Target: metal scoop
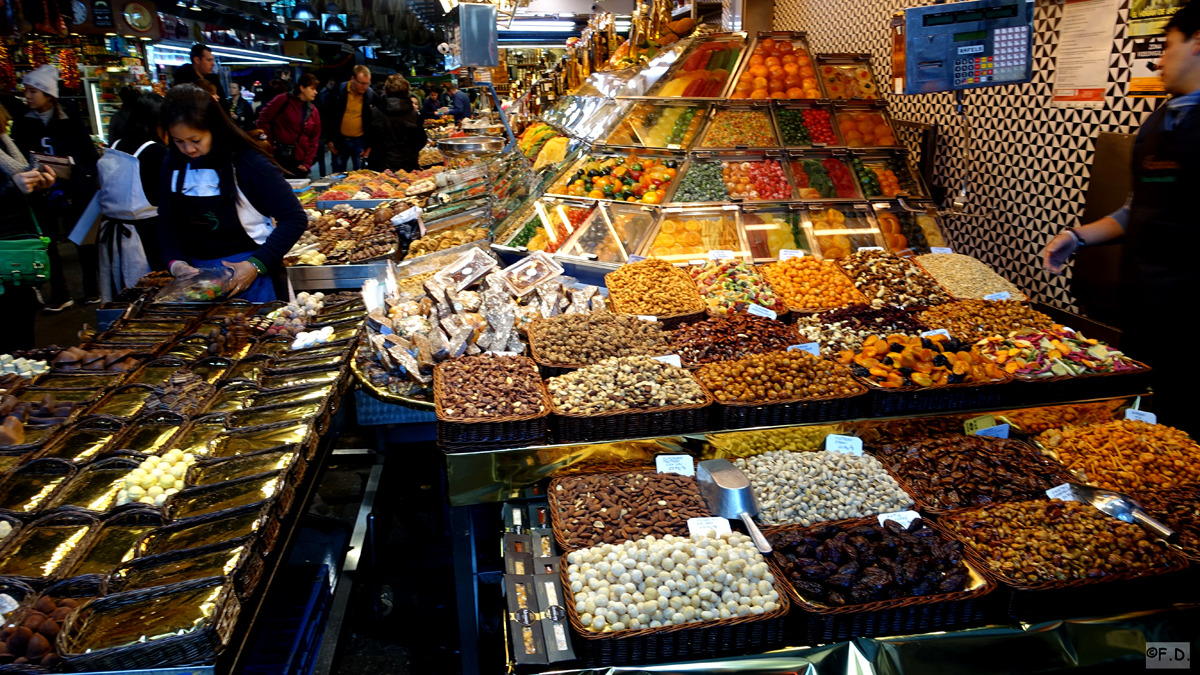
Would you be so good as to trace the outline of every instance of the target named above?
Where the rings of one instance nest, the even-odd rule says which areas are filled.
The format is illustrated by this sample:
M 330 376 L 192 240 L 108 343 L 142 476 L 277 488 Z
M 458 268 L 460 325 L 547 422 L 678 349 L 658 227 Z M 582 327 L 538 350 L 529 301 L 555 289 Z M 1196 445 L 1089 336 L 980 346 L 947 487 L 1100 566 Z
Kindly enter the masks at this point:
M 704 460 L 698 463 L 696 473 L 700 494 L 710 511 L 721 517 L 729 519 L 741 519 L 759 551 L 764 554 L 772 552 L 772 548 L 753 521 L 752 516 L 757 515 L 760 510 L 748 477 L 727 459 Z
M 1164 524 L 1148 515 L 1139 502 L 1123 494 L 1076 483 L 1072 483 L 1072 489 L 1081 500 L 1090 504 L 1102 512 L 1125 522 L 1139 525 L 1151 533 L 1171 544 L 1178 544 L 1179 534 Z

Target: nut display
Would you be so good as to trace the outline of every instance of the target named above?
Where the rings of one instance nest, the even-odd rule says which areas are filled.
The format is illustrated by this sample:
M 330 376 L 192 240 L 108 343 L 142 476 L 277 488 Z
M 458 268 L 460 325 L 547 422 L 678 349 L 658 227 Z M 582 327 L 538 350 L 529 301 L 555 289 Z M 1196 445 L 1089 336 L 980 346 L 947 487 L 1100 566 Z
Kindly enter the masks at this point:
M 55 650 L 54 644 L 62 624 L 73 610 L 79 606 L 81 600 L 66 598 L 57 600 L 43 595 L 24 617 L 20 625 L 9 625 L 0 632 L 0 643 L 4 649 L 0 656 L 0 662 L 13 664 L 17 666 L 26 664 L 48 668 L 57 666 L 62 662 Z
M 603 544 L 615 544 L 648 536 L 687 535 L 687 518 L 707 517 L 711 515 L 699 495 L 696 478 L 668 473 L 635 472 L 631 473 L 579 475 L 562 479 L 554 484 L 554 496 L 559 510 L 555 525 L 561 540 L 566 540 L 568 550 Z
M 1200 557 L 1200 485 L 1190 485 L 1180 487 L 1149 491 L 1138 495 L 1137 498 L 1148 512 L 1180 534 L 1179 545 L 1184 552 L 1193 558 Z
M 941 524 L 983 557 L 991 570 L 1007 579 L 1020 583 L 1063 581 L 1102 577 L 1117 573 L 1145 571 L 1172 564 L 1164 543 L 1155 539 L 1138 525 L 1125 523 L 1090 506 L 1075 501 L 1040 500 L 1001 504 L 963 511 L 939 520 Z
M 1016 286 L 982 262 L 969 256 L 951 253 L 937 253 L 919 256 L 915 259 L 953 296 L 962 299 L 981 299 L 986 296 L 1008 291 L 1012 300 L 1025 301 L 1029 299 Z
M 849 350 L 860 350 L 864 341 L 871 336 L 896 334 L 905 335 L 918 335 L 928 329 L 905 310 L 890 305 L 870 306 L 863 304 L 855 304 L 845 307 L 798 317 L 795 326 L 801 338 L 801 343 L 817 343 L 831 354 Z
M 955 337 L 973 341 L 981 337 L 996 335 L 1007 335 L 1011 332 L 1050 329 L 1054 324 L 1050 317 L 1013 300 L 995 301 L 973 300 L 960 300 L 929 308 L 917 315 L 921 322 L 933 329 L 946 329 Z
M 1046 452 L 1090 484 L 1106 489 L 1129 493 L 1136 493 L 1200 482 L 1200 445 L 1184 432 L 1167 426 L 1127 420 L 1120 420 L 1107 423 L 1046 431 L 1038 437 Z
M 836 607 L 879 601 L 962 591 L 970 586 L 970 572 L 962 561 L 962 543 L 955 541 L 947 541 L 918 517 L 906 528 L 889 519 L 882 527 L 876 522 L 855 521 L 815 526 L 803 530 L 786 532 L 769 537 L 775 548 L 774 559 L 800 596 L 807 601 Z
M 1120 405 L 1119 401 L 1112 401 L 1031 408 L 996 413 L 996 418 L 1001 418 L 1025 433 L 1032 435 L 1040 434 L 1051 429 L 1060 429 L 1064 427 L 1105 423 L 1113 420 L 1115 410 Z
M 878 453 L 926 506 L 939 509 L 951 509 L 1044 498 L 1046 490 L 1068 481 L 1070 477 L 1060 465 L 1042 456 L 1031 447 L 1015 440 L 955 435 L 927 439 L 907 444 L 882 446 Z
M 438 366 L 442 386 L 435 393 L 438 403 L 447 417 L 465 419 L 535 415 L 546 411 L 540 377 L 532 361 L 522 357 L 496 356 L 483 354 L 444 362 Z
M 733 533 L 716 537 L 647 537 L 634 542 L 590 548 L 568 554 L 568 581 L 575 600 L 575 609 L 586 630 L 598 633 L 609 633 L 632 629 L 674 626 L 714 620 L 761 615 L 777 611 L 780 599 L 768 566 L 748 536 Z
M 1039 379 L 1061 376 L 1133 372 L 1142 369 L 1134 361 L 1118 351 L 1095 339 L 1088 339 L 1075 331 L 1056 325 L 1052 329 L 1034 332 L 1013 332 L 1006 337 L 992 336 L 981 339 L 976 345 L 985 356 L 1004 366 L 1005 370 L 1018 378 Z
M 679 354 L 683 363 L 689 365 L 699 365 L 736 359 L 753 354 L 786 351 L 787 347 L 796 344 L 796 333 L 788 326 L 778 321 L 753 315 L 729 314 L 710 318 L 704 321 L 683 325 L 672 332 L 671 337 L 674 353 Z
M 736 110 L 718 109 L 713 117 L 700 147 L 706 148 L 761 147 L 777 147 L 778 145 L 768 112 L 764 110 Z
M 605 312 L 598 313 L 562 315 L 535 322 L 531 330 L 531 342 L 540 361 L 558 364 L 592 364 L 611 357 L 642 355 L 655 356 L 669 353 L 670 343 L 667 334 L 662 331 L 661 324 L 643 320 L 627 315 L 615 315 Z
M 689 266 L 688 271 L 708 306 L 709 313 L 722 314 L 743 313 L 748 311 L 750 306 L 755 305 L 771 310 L 780 315 L 788 309 L 766 282 L 757 269 L 743 262 L 735 260 L 709 261 L 704 266 Z
M 951 300 L 936 282 L 917 265 L 893 253 L 874 250 L 861 250 L 839 259 L 839 263 L 853 281 L 856 288 L 864 294 L 873 306 L 879 307 L 885 304 L 895 305 L 902 308 L 942 304 Z
M 763 272 L 772 287 L 791 309 L 827 308 L 839 307 L 855 303 L 866 303 L 866 298 L 854 286 L 852 282 L 835 263 L 806 256 L 801 258 L 792 258 L 765 266 Z
M 152 505 L 162 506 L 168 498 L 184 488 L 187 470 L 196 462 L 195 456 L 173 448 L 161 457 L 153 456 L 149 457 L 126 476 L 122 489 L 118 492 L 116 504 L 121 505 L 136 502 Z
M 580 415 L 626 410 L 643 409 L 703 403 L 706 399 L 700 386 L 688 371 L 657 360 L 648 356 L 611 358 L 558 377 L 550 378 L 546 383 L 552 400 L 558 412 Z
M 831 452 L 795 452 L 774 451 L 747 458 L 738 458 L 733 462 L 748 476 L 760 505 L 759 520 L 766 525 L 799 524 L 807 526 L 823 522 L 908 510 L 912 505 L 912 498 L 905 493 L 877 459 L 869 455 L 860 456 Z
M 611 300 L 615 302 L 614 309 L 622 313 L 642 315 L 670 316 L 702 311 L 705 305 L 689 275 L 684 271 L 663 260 L 653 258 L 625 265 L 605 277 Z
M 78 347 L 70 347 L 60 352 L 52 361 L 52 367 L 57 370 L 64 371 L 95 371 L 126 372 L 135 368 L 139 362 L 131 350 L 121 350 L 99 349 L 85 350 Z
M 873 336 L 864 341 L 861 353 L 846 351 L 839 354 L 840 363 L 849 365 L 855 375 L 885 388 L 897 388 L 909 386 L 925 387 L 961 383 L 986 383 L 1008 379 L 1002 369 L 959 341 L 939 334 L 924 338 L 891 335 L 886 338 Z
M 719 403 L 748 403 L 839 396 L 851 396 L 862 392 L 843 366 L 802 351 L 786 351 L 752 355 L 741 359 L 702 366 L 695 375 Z

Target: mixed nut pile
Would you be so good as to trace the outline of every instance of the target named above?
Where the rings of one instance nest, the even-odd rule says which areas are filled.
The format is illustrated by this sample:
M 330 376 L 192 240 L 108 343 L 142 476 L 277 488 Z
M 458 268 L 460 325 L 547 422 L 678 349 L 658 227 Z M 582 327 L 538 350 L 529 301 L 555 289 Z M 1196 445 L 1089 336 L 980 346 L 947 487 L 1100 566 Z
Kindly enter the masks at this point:
M 442 386 L 438 392 L 438 400 L 447 417 L 465 419 L 535 415 L 546 411 L 541 381 L 535 364 L 527 358 L 482 354 L 443 362 L 437 366 Z
M 712 317 L 704 321 L 682 325 L 671 333 L 673 352 L 679 355 L 683 363 L 691 366 L 730 360 L 753 354 L 786 351 L 787 347 L 797 343 L 797 335 L 793 329 L 778 321 L 752 315 L 735 314 Z
M 606 276 L 605 281 L 616 311 L 627 314 L 661 316 L 671 316 L 703 311 L 705 304 L 688 273 L 661 259 L 652 258 L 626 265 Z
M 945 329 L 957 338 L 974 341 L 981 337 L 996 335 L 1006 335 L 1014 331 L 1039 330 L 1052 328 L 1053 322 L 1050 317 L 1013 300 L 994 301 L 976 300 L 963 300 L 930 308 L 920 313 L 918 317 L 921 322 L 933 329 Z
M 1048 454 L 1058 460 L 1068 469 L 1101 488 L 1129 493 L 1136 493 L 1200 482 L 1200 445 L 1184 432 L 1168 426 L 1128 420 L 1120 420 L 1096 425 L 1070 427 L 1043 432 L 1038 438 Z
M 670 350 L 669 339 L 659 323 L 644 320 L 628 315 L 618 315 L 605 312 L 590 314 L 567 314 L 536 321 L 531 330 L 531 343 L 541 361 L 557 364 L 591 364 L 612 357 L 643 355 L 652 356 L 667 354 Z
M 943 304 L 950 299 L 934 279 L 909 260 L 890 252 L 871 250 L 864 251 L 860 250 L 838 261 L 853 281 L 856 288 L 864 294 L 874 308 L 890 304 L 900 307 L 925 306 Z
M 891 305 L 870 306 L 863 304 L 854 304 L 846 307 L 801 317 L 796 320 L 796 328 L 800 335 L 802 343 L 814 342 L 819 344 L 823 352 L 834 353 L 850 350 L 859 350 L 865 340 L 872 336 L 899 334 L 904 335 L 918 335 L 929 330 L 907 311 Z
M 687 370 L 667 364 L 647 356 L 612 358 L 548 380 L 546 384 L 557 412 L 575 415 L 585 415 L 624 410 L 698 404 L 705 402 L 705 395 L 699 384 Z

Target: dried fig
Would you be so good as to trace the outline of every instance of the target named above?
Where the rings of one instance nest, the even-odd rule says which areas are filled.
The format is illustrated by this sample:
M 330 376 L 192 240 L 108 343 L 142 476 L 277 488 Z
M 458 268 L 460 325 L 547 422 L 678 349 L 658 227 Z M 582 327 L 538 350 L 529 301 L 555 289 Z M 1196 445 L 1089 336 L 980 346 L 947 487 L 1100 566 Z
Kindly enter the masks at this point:
M 29 641 L 25 656 L 32 660 L 39 660 L 53 650 L 50 641 L 43 635 L 37 632 Z
M 58 623 L 52 619 L 48 619 L 43 622 L 37 631 L 40 634 L 45 636 L 48 640 L 53 641 L 60 631 L 60 627 Z
M 10 637 L 7 642 L 8 652 L 12 654 L 24 654 L 30 641 L 34 634 L 31 629 L 24 627 L 18 627 Z

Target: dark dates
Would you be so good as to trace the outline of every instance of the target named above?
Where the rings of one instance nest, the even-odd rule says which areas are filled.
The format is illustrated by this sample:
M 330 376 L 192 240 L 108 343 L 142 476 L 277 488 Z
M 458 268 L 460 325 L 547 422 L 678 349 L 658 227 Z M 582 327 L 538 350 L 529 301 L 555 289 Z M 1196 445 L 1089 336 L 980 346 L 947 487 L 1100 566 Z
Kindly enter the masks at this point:
M 738 359 L 751 354 L 759 354 L 786 350 L 788 346 L 797 344 L 798 335 L 791 327 L 778 321 L 752 315 L 734 314 L 713 317 L 701 322 L 683 325 L 671 333 L 671 341 L 674 349 L 685 365 L 698 365 Z

